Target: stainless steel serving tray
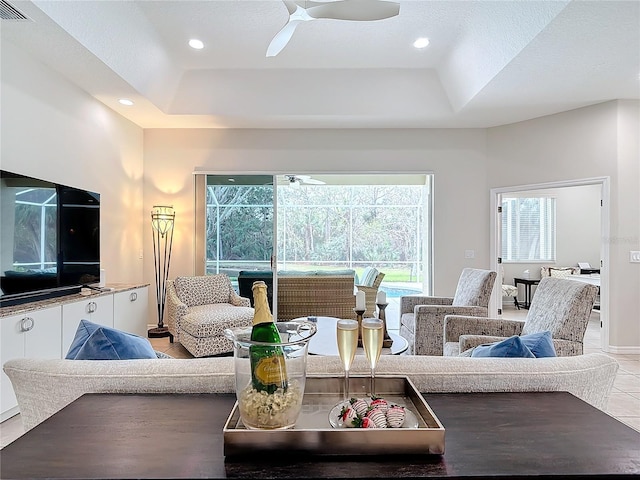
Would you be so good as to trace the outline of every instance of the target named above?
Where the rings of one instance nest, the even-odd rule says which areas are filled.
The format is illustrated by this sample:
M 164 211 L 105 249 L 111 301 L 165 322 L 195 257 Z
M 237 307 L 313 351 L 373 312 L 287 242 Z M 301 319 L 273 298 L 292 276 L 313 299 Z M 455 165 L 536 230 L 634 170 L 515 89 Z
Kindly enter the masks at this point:
M 376 395 L 394 403 L 403 405 L 414 413 L 418 420 L 418 428 L 397 428 L 375 429 L 351 428 L 333 428 L 329 421 L 329 413 L 335 404 L 342 400 L 343 377 L 327 376 L 309 376 L 306 380 L 302 411 L 294 428 L 285 430 L 248 430 L 242 423 L 237 402 L 234 406 L 223 429 L 224 443 L 224 454 L 228 456 L 254 454 L 261 452 L 288 453 L 300 452 L 323 455 L 436 454 L 443 454 L 445 449 L 445 429 L 417 389 L 407 377 L 376 376 Z M 370 376 L 352 376 L 350 380 L 350 397 L 365 397 L 369 386 Z

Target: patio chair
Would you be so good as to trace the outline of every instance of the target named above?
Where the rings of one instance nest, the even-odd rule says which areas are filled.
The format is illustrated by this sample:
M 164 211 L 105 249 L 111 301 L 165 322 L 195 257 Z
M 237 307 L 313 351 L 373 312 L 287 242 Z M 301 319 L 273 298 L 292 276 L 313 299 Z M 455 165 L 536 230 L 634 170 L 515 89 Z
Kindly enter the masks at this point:
M 597 287 L 590 284 L 554 277 L 543 277 L 538 285 L 525 321 L 483 318 L 454 315 L 449 315 L 445 318 L 443 351 L 445 356 L 454 356 L 465 352 L 479 345 L 503 340 L 514 335 L 522 335 L 550 331 L 552 335 L 556 355 L 563 356 L 581 355 L 583 351 L 583 339 L 598 291 Z
M 365 309 L 364 318 L 374 317 L 377 308 L 376 305 L 376 299 L 379 287 L 385 275 L 385 274 L 372 267 L 367 267 L 363 273 L 361 284 L 356 285 L 358 291 L 362 291 L 365 292 Z
M 488 312 L 488 303 L 494 286 L 496 275 L 495 271 L 465 268 L 460 276 L 454 297 L 433 297 L 417 295 L 405 296 L 400 297 L 400 335 L 407 339 L 409 343 L 408 354 L 421 355 L 443 355 L 443 342 L 444 316 L 453 314 L 475 316 L 486 316 Z

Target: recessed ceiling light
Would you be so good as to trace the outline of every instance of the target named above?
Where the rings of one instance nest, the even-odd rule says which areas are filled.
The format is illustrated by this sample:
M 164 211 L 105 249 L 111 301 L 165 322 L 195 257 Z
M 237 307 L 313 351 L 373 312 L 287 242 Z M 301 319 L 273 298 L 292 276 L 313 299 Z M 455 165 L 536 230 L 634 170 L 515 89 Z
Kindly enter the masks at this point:
M 119 99 L 119 103 L 126 106 L 133 106 L 134 104 L 134 102 L 132 100 L 124 98 L 120 98 L 122 99 Z
M 204 44 L 201 40 L 195 39 L 190 39 L 189 42 L 189 46 L 195 49 L 199 50 L 204 48 Z
M 427 47 L 429 44 L 429 39 L 425 37 L 421 37 L 421 38 L 416 39 L 413 44 L 414 47 L 420 49 Z

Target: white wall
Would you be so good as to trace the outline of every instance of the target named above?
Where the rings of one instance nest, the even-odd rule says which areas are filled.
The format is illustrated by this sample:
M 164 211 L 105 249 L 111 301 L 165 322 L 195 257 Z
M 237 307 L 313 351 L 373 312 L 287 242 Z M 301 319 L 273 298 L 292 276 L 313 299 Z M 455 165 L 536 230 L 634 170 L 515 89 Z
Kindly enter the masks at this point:
M 598 184 L 540 190 L 533 190 L 504 194 L 509 197 L 552 197 L 556 199 L 556 261 L 541 263 L 505 263 L 503 258 L 504 278 L 506 283 L 513 284 L 513 277 L 522 277 L 524 269 L 530 271 L 530 278 L 540 278 L 540 266 L 577 266 L 577 262 L 588 262 L 595 268 L 599 268 L 600 262 L 601 222 L 601 188 Z
M 615 353 L 637 353 L 640 340 L 640 264 L 629 264 L 629 250 L 640 250 L 640 101 L 614 101 L 511 125 L 488 129 L 488 175 L 490 188 L 542 183 L 609 176 L 611 180 L 610 225 L 610 238 L 603 239 L 610 251 L 609 278 L 610 295 L 609 316 L 611 350 Z
M 1 153 L 0 168 L 7 170 L 98 192 L 101 196 L 101 263 L 106 272 L 107 282 L 116 283 L 143 282 L 142 260 L 137 257 L 142 249 L 142 209 L 143 133 L 141 129 L 106 107 L 24 52 L 3 39 L 1 54 Z

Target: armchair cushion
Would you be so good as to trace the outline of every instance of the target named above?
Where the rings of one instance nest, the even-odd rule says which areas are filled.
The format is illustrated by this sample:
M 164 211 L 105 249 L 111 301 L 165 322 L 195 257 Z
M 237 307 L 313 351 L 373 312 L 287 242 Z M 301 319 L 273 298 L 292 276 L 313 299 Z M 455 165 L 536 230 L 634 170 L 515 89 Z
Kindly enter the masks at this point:
M 379 273 L 377 269 L 373 267 L 366 267 L 363 272 L 362 277 L 359 283 L 360 285 L 368 287 L 372 287 Z
M 460 275 L 453 301 L 453 306 L 477 306 L 488 307 L 489 299 L 495 283 L 496 272 L 479 269 L 465 268 Z
M 174 285 L 178 298 L 188 306 L 203 305 L 219 303 L 230 303 L 231 294 L 230 290 L 231 286 L 227 276 L 223 274 L 200 276 L 190 276 L 176 277 L 174 281 Z
M 513 336 L 496 343 L 479 345 L 471 352 L 471 357 L 503 357 L 526 358 L 536 358 L 531 351 L 523 342 L 519 336 Z

